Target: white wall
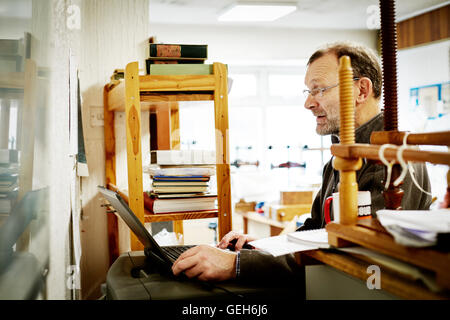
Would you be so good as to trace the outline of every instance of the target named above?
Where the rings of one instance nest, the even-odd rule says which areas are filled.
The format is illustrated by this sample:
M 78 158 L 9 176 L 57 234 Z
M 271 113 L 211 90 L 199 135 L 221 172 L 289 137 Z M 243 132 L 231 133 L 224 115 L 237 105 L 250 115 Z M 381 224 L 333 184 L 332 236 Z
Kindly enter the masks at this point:
M 433 131 L 450 130 L 450 115 L 437 120 L 427 120 L 423 113 L 416 112 L 414 113 L 410 112 L 418 109 L 411 108 L 409 98 L 411 88 L 435 84 L 450 81 L 450 40 L 446 40 L 417 47 L 400 50 L 398 52 L 398 90 L 399 112 L 399 126 L 401 130 L 426 131 Z
M 450 81 L 450 40 L 446 40 L 417 47 L 399 50 L 398 55 L 398 73 L 399 129 L 403 131 L 419 132 L 450 131 L 450 114 L 447 114 L 442 117 L 434 119 L 428 119 L 422 107 L 415 107 L 411 105 L 409 98 L 410 92 L 410 88 L 436 84 Z M 448 167 L 443 165 L 432 165 L 428 164 L 427 166 L 430 177 L 432 189 L 432 195 L 438 197 L 436 204 L 442 201 L 445 194 L 447 185 L 446 178 Z M 445 147 L 432 147 L 431 149 L 442 151 L 447 151 Z
M 82 179 L 82 198 L 83 218 L 81 222 L 82 234 L 82 254 L 81 273 L 82 299 L 98 298 L 100 294 L 100 284 L 105 282 L 109 263 L 106 213 L 104 208 L 100 207 L 101 203 L 97 186 L 105 184 L 104 145 L 104 136 L 103 127 L 91 127 L 90 122 L 90 107 L 103 106 L 103 87 L 109 81 L 114 69 L 125 68 L 126 64 L 133 61 L 139 61 L 140 67 L 145 67 L 144 62 L 148 38 L 148 17 L 149 5 L 148 0 L 84 0 L 82 4 L 81 46 L 78 52 L 80 60 L 80 80 L 83 103 L 82 107 L 86 154 L 90 176 Z M 125 139 L 125 130 L 116 138 L 121 141 Z M 123 161 L 117 169 L 122 171 L 127 170 Z M 116 118 L 120 118 L 120 114 L 116 114 Z
M 317 47 L 329 42 L 348 40 L 357 41 L 376 50 L 377 44 L 376 31 L 364 30 L 321 30 L 305 29 L 242 27 L 176 25 L 150 24 L 149 35 L 156 36 L 157 42 L 172 43 L 208 44 L 208 52 L 209 62 L 217 61 L 226 63 L 230 60 L 253 59 L 257 60 L 278 59 L 307 59 Z
M 66 19 L 65 0 L 52 0 L 46 1 L 34 0 L 31 32 L 32 36 L 32 57 L 39 67 L 48 67 L 52 71 L 50 82 L 50 93 L 48 101 L 48 111 L 46 120 L 48 124 L 46 128 L 49 139 L 49 143 L 47 147 L 48 162 L 46 167 L 50 189 L 50 210 L 48 223 L 49 235 L 49 248 L 50 258 L 49 273 L 47 277 L 47 299 L 70 299 L 70 293 L 66 284 L 67 278 L 66 270 L 70 263 L 69 227 L 70 223 L 70 191 L 71 161 L 69 157 L 69 106 L 68 65 L 69 40 L 71 36 L 66 33 L 64 28 Z M 44 26 L 49 23 L 50 29 Z

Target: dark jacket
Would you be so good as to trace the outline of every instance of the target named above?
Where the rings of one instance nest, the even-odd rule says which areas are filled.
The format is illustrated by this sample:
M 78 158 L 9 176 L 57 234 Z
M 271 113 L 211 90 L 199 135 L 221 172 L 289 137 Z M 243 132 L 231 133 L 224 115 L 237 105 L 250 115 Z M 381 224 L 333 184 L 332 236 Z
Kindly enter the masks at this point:
M 240 279 L 256 280 L 262 277 L 272 275 L 276 275 L 280 278 L 286 278 L 302 272 L 296 263 L 293 254 L 278 257 L 274 257 L 270 254 L 257 250 L 241 250 L 240 263 Z M 339 181 L 339 172 L 332 168 L 332 158 L 324 165 L 322 186 L 313 203 L 311 211 L 311 217 L 306 220 L 304 224 L 299 230 L 305 230 L 323 228 L 325 223 L 323 210 L 325 199 L 337 191 L 337 185 Z M 384 188 L 383 182 L 384 178 L 384 166 L 378 164 L 370 163 L 363 159 L 363 165 L 357 172 L 358 191 L 371 191 L 372 203 L 372 213 L 385 207 L 382 192 Z M 404 191 L 404 195 L 402 201 L 402 208 L 406 210 L 419 209 L 428 209 L 431 203 L 431 196 L 427 195 L 419 190 L 413 183 L 409 174 L 405 178 L 401 187 Z M 355 139 L 356 143 L 370 143 L 370 136 L 373 131 L 383 131 L 383 116 L 381 113 L 355 130 Z M 420 163 L 413 164 L 416 180 L 423 189 L 429 192 L 431 188 L 426 166 Z M 339 136 L 332 135 L 332 143 L 339 143 Z

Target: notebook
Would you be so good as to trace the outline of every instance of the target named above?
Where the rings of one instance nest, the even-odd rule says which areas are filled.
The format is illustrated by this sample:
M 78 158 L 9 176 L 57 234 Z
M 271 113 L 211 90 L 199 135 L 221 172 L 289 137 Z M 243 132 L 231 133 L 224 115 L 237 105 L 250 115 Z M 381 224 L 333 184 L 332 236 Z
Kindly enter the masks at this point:
M 317 230 L 301 231 L 295 232 L 288 234 L 284 234 L 276 236 L 255 240 L 249 243 L 249 244 L 258 249 L 266 251 L 274 256 L 278 256 L 298 252 L 330 248 L 327 235 L 325 229 L 315 229 Z
M 119 194 L 102 186 L 98 186 L 99 191 L 103 194 L 108 202 L 116 209 L 117 213 L 124 221 L 144 246 L 144 254 L 160 267 L 166 271 L 170 271 L 173 264 L 177 259 L 179 255 L 190 248 L 195 247 L 191 245 L 181 246 L 168 246 L 160 247 L 144 226 L 131 210 L 128 205 Z
M 328 235 L 326 230 L 324 228 L 318 229 L 302 231 L 298 231 L 291 233 L 287 234 L 287 239 L 292 242 L 309 245 L 313 245 L 319 248 L 329 248 L 330 246 L 328 243 Z

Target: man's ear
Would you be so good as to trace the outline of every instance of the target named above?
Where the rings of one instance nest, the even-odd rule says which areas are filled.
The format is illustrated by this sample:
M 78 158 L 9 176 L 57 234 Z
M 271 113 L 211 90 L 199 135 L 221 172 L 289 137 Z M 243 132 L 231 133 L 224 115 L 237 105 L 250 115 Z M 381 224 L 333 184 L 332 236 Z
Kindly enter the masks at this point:
M 355 97 L 357 105 L 363 103 L 372 95 L 373 91 L 373 87 L 372 82 L 369 78 L 365 77 L 363 77 L 356 81 L 356 86 L 360 89 L 355 92 L 357 94 Z

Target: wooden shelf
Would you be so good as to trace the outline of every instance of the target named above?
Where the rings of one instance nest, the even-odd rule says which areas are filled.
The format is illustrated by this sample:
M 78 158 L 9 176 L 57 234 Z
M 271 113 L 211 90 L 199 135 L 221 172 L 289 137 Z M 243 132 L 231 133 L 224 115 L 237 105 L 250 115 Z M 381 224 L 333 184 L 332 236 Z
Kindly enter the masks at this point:
M 200 211 L 180 212 L 174 213 L 156 214 L 146 213 L 144 217 L 146 223 L 166 221 L 181 220 L 199 219 L 212 218 L 218 218 L 218 210 L 209 210 L 207 211 Z
M 357 225 L 345 225 L 334 223 L 329 223 L 326 227 L 328 234 L 330 245 L 337 247 L 344 247 L 356 244 L 365 247 L 428 270 L 435 272 L 437 284 L 450 290 L 450 275 L 448 274 L 450 263 L 450 254 L 438 251 L 431 248 L 415 248 L 403 246 L 396 243 L 393 238 L 381 225 L 377 219 L 368 219 L 359 221 Z
M 227 70 L 225 65 L 221 63 L 213 63 L 213 75 L 139 75 L 138 62 L 131 62 L 125 67 L 124 80 L 113 80 L 104 86 L 104 99 L 105 169 L 106 183 L 111 190 L 119 191 L 111 187 L 116 183 L 116 164 L 114 118 L 115 111 L 125 111 L 129 204 L 130 208 L 141 222 L 177 221 L 173 228 L 182 232 L 182 226 L 181 221 L 189 219 L 218 218 L 218 232 L 220 238 L 231 230 L 232 222 L 230 179 L 228 121 Z M 178 101 L 214 101 L 216 155 L 217 159 L 216 170 L 218 197 L 217 195 L 218 210 L 160 214 L 153 214 L 145 210 L 143 195 L 143 185 L 141 133 L 141 111 L 155 111 L 157 122 L 161 123 L 160 127 L 156 124 L 157 149 L 168 150 L 176 147 L 175 142 L 180 143 L 179 138 L 172 129 L 177 129 L 179 125 L 178 118 L 179 110 Z M 111 261 L 118 256 L 118 232 L 116 216 L 109 214 L 108 219 L 108 228 L 110 236 L 110 251 Z M 142 245 L 135 236 L 131 233 L 131 250 L 142 250 Z
M 139 76 L 140 80 L 140 98 L 142 111 L 155 110 L 160 103 L 166 102 L 189 101 L 214 101 L 214 87 L 215 79 L 213 75 L 209 76 L 158 76 Z M 108 111 L 125 111 L 125 85 L 124 81 L 115 81 L 108 85 Z
M 13 72 L 1 73 L 0 71 L 0 88 L 9 89 L 24 89 L 25 81 L 24 73 L 22 72 Z
M 172 213 L 156 214 L 150 212 L 144 208 L 144 218 L 146 223 L 166 221 L 181 220 L 197 219 L 212 218 L 218 218 L 218 210 L 189 211 Z M 129 200 L 127 194 L 120 190 L 116 186 L 112 184 L 108 184 L 108 189 L 117 192 L 124 200 L 128 204 Z
M 380 145 L 362 144 L 355 144 L 347 145 L 335 144 L 330 147 L 332 155 L 348 159 L 363 158 L 374 160 L 379 160 L 379 154 Z M 435 164 L 442 164 L 450 166 L 450 152 L 427 151 L 417 150 L 410 147 L 404 149 L 403 154 L 404 161 L 425 162 L 429 162 Z M 389 147 L 385 149 L 384 154 L 385 158 L 389 161 L 396 160 L 399 147 Z
M 368 279 L 367 268 L 374 262 L 368 262 L 347 253 L 327 250 L 315 250 L 297 253 L 298 262 L 302 265 L 311 265 L 323 263 L 354 277 L 364 281 Z M 381 280 L 381 288 L 384 290 L 404 299 L 430 299 L 434 300 L 441 299 L 450 299 L 449 293 L 435 293 L 429 290 L 425 285 L 418 281 L 415 281 L 408 276 L 395 271 L 385 266 L 381 266 L 382 273 Z

